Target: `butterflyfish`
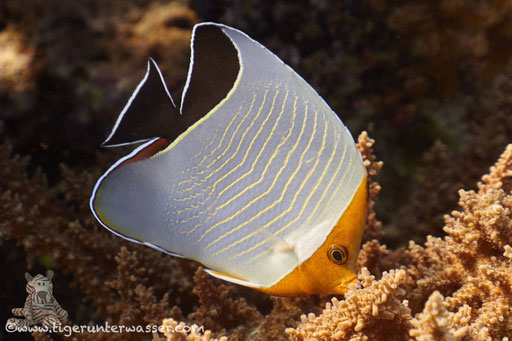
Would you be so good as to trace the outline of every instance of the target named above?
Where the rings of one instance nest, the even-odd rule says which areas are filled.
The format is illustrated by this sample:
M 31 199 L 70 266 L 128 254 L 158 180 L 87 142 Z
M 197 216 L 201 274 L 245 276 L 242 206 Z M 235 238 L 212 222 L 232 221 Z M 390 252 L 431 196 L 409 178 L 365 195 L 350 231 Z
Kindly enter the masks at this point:
M 192 259 L 204 265 L 213 276 L 274 295 L 295 296 L 324 293 L 344 294 L 351 283 L 356 283 L 355 267 L 365 222 L 368 198 L 366 169 L 350 133 L 337 116 L 311 86 L 273 53 L 241 31 L 221 24 L 201 22 L 192 29 L 191 56 L 188 74 L 179 105 L 174 102 L 156 62 L 150 58 L 145 75 L 132 94 L 103 145 L 109 147 L 141 142 L 132 152 L 115 163 L 96 183 L 90 201 L 90 206 L 97 220 L 108 230 L 130 241 L 141 243 L 172 255 Z

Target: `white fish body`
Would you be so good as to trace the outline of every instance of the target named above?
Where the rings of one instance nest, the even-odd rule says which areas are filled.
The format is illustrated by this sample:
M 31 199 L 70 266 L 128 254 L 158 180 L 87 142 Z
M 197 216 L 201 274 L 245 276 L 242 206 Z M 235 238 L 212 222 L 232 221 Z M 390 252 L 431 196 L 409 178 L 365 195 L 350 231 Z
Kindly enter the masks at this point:
M 191 63 L 180 109 L 185 116 L 188 92 L 194 87 L 195 41 L 200 30 L 215 30 L 228 38 L 236 52 L 239 65 L 233 85 L 221 100 L 165 148 L 156 147 L 162 140 L 155 136 L 111 167 L 96 184 L 90 204 L 98 220 L 106 227 L 125 238 L 198 261 L 227 279 L 254 287 L 272 287 L 310 257 L 324 242 L 350 203 L 366 175 L 361 157 L 348 130 L 320 96 L 298 75 L 267 49 L 240 31 L 220 24 L 205 23 L 194 26 Z M 148 78 L 156 71 L 165 85 L 156 64 L 151 59 L 148 72 L 120 117 L 109 139 L 115 135 L 124 114 Z M 143 153 L 154 148 L 157 152 L 132 162 Z

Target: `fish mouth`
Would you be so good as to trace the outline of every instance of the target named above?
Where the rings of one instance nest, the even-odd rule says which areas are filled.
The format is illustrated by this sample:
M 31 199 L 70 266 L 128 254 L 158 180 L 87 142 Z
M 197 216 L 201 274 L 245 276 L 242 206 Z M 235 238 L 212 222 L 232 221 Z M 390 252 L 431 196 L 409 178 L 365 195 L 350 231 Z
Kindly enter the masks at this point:
M 361 288 L 361 284 L 359 280 L 358 281 L 357 276 L 354 275 L 353 277 L 345 281 L 341 282 L 338 286 L 339 292 L 343 294 L 344 294 L 353 287 L 356 289 L 360 289 Z

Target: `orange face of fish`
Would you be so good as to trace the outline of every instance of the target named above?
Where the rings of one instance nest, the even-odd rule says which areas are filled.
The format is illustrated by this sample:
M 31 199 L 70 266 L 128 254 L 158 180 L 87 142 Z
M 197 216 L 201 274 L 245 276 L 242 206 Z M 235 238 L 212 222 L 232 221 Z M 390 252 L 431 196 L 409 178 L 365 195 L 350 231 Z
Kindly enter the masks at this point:
M 275 285 L 269 288 L 260 288 L 259 290 L 272 295 L 289 296 L 302 296 L 314 294 L 343 294 L 348 290 L 350 283 L 357 283 L 355 268 L 367 214 L 368 198 L 367 178 L 365 177 L 361 183 L 352 201 L 326 240 L 314 254 Z

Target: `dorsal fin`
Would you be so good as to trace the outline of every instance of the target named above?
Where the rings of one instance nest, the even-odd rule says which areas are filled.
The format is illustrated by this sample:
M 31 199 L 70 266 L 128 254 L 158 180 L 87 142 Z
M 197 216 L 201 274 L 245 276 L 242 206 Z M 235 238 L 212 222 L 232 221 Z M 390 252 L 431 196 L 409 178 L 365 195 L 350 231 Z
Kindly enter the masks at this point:
M 101 146 L 112 147 L 141 142 L 157 137 L 162 137 L 172 141 L 210 111 L 216 105 L 223 100 L 232 88 L 238 76 L 240 69 L 238 52 L 234 45 L 222 30 L 222 26 L 207 24 L 195 26 L 191 42 L 191 57 L 187 80 L 183 91 L 181 104 L 179 112 L 168 90 L 162 75 L 154 59 L 149 59 L 146 75 L 139 84 L 119 116 L 110 134 Z
M 149 59 L 148 66 L 146 74 L 135 90 L 131 97 L 119 116 L 109 136 L 101 146 L 110 147 L 141 142 L 156 137 L 163 137 L 172 140 L 187 128 L 184 124 L 164 81 L 163 77 L 156 63 L 153 59 Z
M 189 124 L 192 124 L 209 112 L 216 105 L 223 100 L 232 88 L 238 76 L 240 69 L 240 65 L 238 52 L 234 45 L 222 30 L 222 26 L 214 25 L 206 23 L 195 26 L 192 34 L 191 47 L 191 57 L 187 80 L 186 84 L 183 91 L 180 111 Z

